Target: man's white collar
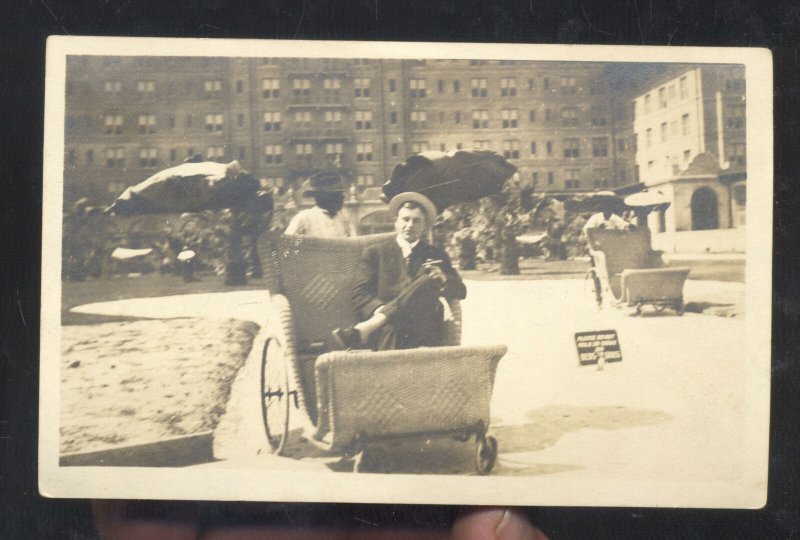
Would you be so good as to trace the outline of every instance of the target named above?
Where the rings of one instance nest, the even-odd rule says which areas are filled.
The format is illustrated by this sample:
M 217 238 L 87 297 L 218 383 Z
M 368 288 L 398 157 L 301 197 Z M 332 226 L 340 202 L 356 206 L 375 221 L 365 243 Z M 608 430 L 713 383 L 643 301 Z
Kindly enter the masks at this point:
M 406 240 L 399 235 L 396 235 L 396 242 L 400 247 L 402 251 L 404 257 L 408 257 L 413 249 L 419 243 L 419 239 L 412 243 L 407 242 Z

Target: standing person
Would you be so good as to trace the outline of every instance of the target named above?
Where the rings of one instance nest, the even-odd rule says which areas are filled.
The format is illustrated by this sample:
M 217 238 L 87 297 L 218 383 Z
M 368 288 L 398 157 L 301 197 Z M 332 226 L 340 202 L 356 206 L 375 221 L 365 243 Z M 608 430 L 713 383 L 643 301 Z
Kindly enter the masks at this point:
M 286 234 L 333 238 L 340 237 L 356 236 L 355 227 L 345 219 L 340 212 L 344 203 L 344 193 L 346 189 L 339 174 L 334 172 L 324 171 L 314 175 L 307 179 L 303 186 L 304 196 L 315 198 L 315 206 L 309 209 L 303 210 L 293 217 L 285 231 Z
M 390 202 L 390 211 L 395 217 L 395 236 L 365 249 L 359 269 L 353 297 L 357 315 L 361 322 L 350 328 L 334 329 L 334 336 L 343 348 L 351 348 L 368 345 L 377 350 L 403 349 L 424 346 L 440 346 L 445 344 L 446 330 L 445 322 L 453 317 L 446 300 L 466 298 L 466 288 L 444 250 L 431 245 L 424 238 L 436 215 L 435 205 L 426 197 L 413 191 L 396 195 Z

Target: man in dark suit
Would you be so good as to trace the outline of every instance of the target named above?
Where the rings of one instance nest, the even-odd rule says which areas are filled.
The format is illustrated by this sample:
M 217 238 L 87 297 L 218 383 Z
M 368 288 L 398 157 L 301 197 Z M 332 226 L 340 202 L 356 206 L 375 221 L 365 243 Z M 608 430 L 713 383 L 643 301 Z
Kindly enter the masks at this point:
M 372 349 L 383 350 L 445 345 L 446 319 L 452 317 L 446 299 L 465 299 L 466 288 L 445 252 L 425 241 L 424 236 L 436 214 L 435 205 L 426 197 L 413 191 L 396 195 L 390 202 L 390 211 L 394 214 L 396 236 L 366 249 L 361 262 L 353 298 L 358 318 L 362 321 L 351 328 L 335 329 L 334 336 L 343 347 L 352 348 L 368 344 Z

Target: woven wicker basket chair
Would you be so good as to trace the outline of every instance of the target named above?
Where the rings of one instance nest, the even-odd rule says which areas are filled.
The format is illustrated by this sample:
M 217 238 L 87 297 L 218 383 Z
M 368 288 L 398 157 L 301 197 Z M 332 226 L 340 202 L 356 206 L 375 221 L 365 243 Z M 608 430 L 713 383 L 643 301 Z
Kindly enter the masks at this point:
M 475 436 L 477 472 L 485 475 L 493 468 L 497 454 L 497 440 L 488 434 L 490 402 L 497 364 L 506 351 L 506 346 L 458 346 L 461 335 L 461 313 L 458 301 L 451 304 L 455 319 L 448 327 L 448 346 L 390 351 L 339 351 L 331 333 L 336 327 L 351 325 L 357 322 L 352 304 L 352 291 L 364 247 L 391 236 L 386 234 L 343 239 L 331 239 L 271 234 L 267 238 L 265 274 L 271 294 L 267 338 L 263 346 L 261 378 L 261 405 L 266 436 L 273 453 L 284 453 L 288 436 L 290 409 L 299 410 L 307 416 L 314 433 L 305 433 L 307 439 L 326 451 L 354 459 L 356 472 L 366 468 L 365 463 L 375 464 L 382 445 L 370 443 L 401 437 L 447 435 L 466 441 Z
M 667 307 L 674 309 L 679 316 L 684 313 L 683 288 L 689 272 L 687 267 L 667 267 L 662 258 L 662 251 L 652 250 L 650 231 L 647 227 L 638 227 L 627 230 L 593 228 L 587 230 L 590 250 L 594 259 L 594 266 L 587 272 L 586 279 L 587 290 L 591 290 L 600 307 L 605 293 L 609 293 L 614 305 L 625 305 L 635 307 L 635 314 L 640 314 L 644 305 L 652 305 L 658 312 Z M 600 295 L 595 289 L 597 282 L 601 284 Z

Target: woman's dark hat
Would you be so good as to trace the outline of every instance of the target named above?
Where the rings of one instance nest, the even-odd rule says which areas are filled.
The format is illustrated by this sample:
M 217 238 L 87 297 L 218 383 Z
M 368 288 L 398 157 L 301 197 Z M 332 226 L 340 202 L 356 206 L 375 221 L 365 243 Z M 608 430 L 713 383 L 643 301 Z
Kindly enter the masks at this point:
M 342 192 L 347 191 L 343 183 L 342 178 L 338 173 L 329 171 L 323 171 L 309 177 L 303 184 L 302 189 L 304 197 L 312 197 L 319 193 Z

